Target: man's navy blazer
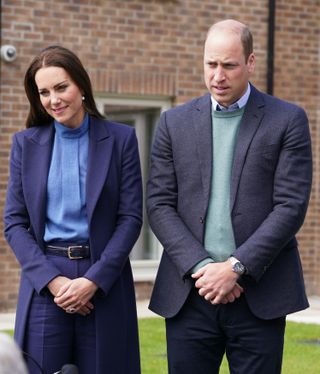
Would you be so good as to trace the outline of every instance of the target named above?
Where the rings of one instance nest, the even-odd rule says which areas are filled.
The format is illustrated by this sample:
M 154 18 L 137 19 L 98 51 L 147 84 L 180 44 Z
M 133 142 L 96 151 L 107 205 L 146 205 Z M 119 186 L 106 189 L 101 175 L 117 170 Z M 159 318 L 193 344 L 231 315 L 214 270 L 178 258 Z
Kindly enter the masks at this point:
M 312 174 L 311 144 L 307 117 L 304 111 L 297 106 L 260 92 L 251 85 L 251 93 L 241 121 L 235 149 L 231 176 L 230 211 L 236 244 L 234 255 L 247 267 L 248 273 L 240 281 L 244 289 L 244 294 L 251 310 L 256 316 L 265 319 L 276 318 L 308 307 L 301 265 L 295 236 L 304 221 L 310 194 Z M 191 268 L 209 255 L 203 245 L 207 210 L 209 202 L 213 160 L 211 106 L 210 95 L 209 94 L 172 109 L 162 114 L 156 132 L 152 152 L 150 174 L 147 191 L 147 207 L 151 226 L 164 248 L 149 308 L 167 319 L 176 315 L 183 305 L 194 283 L 189 274 Z

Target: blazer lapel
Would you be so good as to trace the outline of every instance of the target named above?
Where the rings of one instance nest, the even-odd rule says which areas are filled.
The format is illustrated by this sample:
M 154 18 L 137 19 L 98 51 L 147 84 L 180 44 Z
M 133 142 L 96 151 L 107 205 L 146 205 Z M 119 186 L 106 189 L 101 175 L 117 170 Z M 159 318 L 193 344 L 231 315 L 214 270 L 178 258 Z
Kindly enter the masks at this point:
M 88 158 L 88 165 L 86 185 L 86 197 L 88 221 L 90 225 L 92 215 L 95 207 L 106 179 L 112 155 L 113 143 L 114 141 L 107 128 L 105 121 L 90 117 L 89 143 Z
M 235 149 L 233 163 L 231 179 L 230 209 L 232 211 L 236 197 L 236 195 L 241 175 L 245 161 L 246 155 L 251 142 L 259 126 L 264 115 L 264 102 L 261 96 L 257 90 L 251 85 L 251 93 L 244 113 L 241 121 Z
M 193 113 L 193 124 L 196 135 L 195 139 L 197 144 L 198 155 L 200 163 L 201 176 L 204 196 L 204 205 L 207 209 L 209 199 L 212 169 L 213 156 L 212 135 L 211 103 L 210 94 L 207 94 L 199 99 L 195 104 L 195 107 Z
M 25 137 L 24 142 L 24 155 L 22 163 L 22 167 L 24 171 L 23 175 L 23 179 L 25 195 L 25 199 L 35 235 L 40 243 L 43 239 L 46 213 L 47 191 L 47 181 L 50 163 L 54 134 L 54 130 L 52 125 L 37 128 L 34 133 L 30 136 Z

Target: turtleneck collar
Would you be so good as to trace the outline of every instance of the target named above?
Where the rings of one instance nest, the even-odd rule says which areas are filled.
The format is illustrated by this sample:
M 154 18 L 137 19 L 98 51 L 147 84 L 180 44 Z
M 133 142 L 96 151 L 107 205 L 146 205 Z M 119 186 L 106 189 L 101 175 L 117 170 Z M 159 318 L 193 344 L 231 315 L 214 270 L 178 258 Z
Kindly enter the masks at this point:
M 56 135 L 63 138 L 79 138 L 87 132 L 89 127 L 89 118 L 88 113 L 86 113 L 83 121 L 79 127 L 75 128 L 70 128 L 55 120 L 54 123 L 55 128 L 56 132 Z

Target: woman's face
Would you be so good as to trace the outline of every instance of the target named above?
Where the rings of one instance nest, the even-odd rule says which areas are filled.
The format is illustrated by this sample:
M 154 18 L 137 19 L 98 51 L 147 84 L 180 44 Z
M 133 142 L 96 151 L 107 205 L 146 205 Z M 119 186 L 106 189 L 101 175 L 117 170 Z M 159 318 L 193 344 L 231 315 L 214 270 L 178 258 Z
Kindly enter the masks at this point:
M 70 128 L 75 128 L 80 126 L 83 120 L 85 113 L 82 102 L 82 94 L 78 86 L 73 81 L 65 69 L 58 67 L 51 66 L 40 68 L 35 75 L 35 80 L 38 90 L 41 102 L 44 108 L 50 116 L 51 116 L 57 121 Z

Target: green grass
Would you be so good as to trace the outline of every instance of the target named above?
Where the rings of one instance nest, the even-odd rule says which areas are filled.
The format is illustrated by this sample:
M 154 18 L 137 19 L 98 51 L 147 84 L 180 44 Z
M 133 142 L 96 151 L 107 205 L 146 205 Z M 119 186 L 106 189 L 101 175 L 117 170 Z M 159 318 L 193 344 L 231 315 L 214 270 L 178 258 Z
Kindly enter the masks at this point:
M 160 318 L 149 318 L 145 319 L 139 319 L 140 349 L 141 347 L 141 360 L 142 374 L 167 374 L 166 344 L 165 337 L 165 327 L 164 320 Z
M 303 373 L 310 374 L 315 374 L 319 373 L 320 341 L 320 325 L 307 324 L 288 322 L 287 323 L 282 374 L 299 374 Z M 159 318 L 149 318 L 145 319 L 139 319 L 139 325 L 141 352 L 141 356 L 142 374 L 167 374 L 166 348 L 165 337 L 165 329 L 164 320 Z M 229 372 L 226 360 L 224 359 L 221 367 L 220 374 L 229 374 Z M 12 331 L 4 331 L 6 332 L 12 335 Z
M 287 322 L 282 374 L 299 374 L 304 373 L 311 374 L 315 374 L 319 373 L 320 341 L 320 325 L 307 324 Z M 157 318 L 151 318 L 147 319 L 139 319 L 140 342 L 141 348 L 141 356 L 142 374 L 167 374 L 166 350 L 165 337 L 165 331 L 164 320 Z M 226 360 L 224 359 L 221 367 L 220 374 L 229 374 L 228 366 Z
M 13 337 L 13 330 L 4 330 L 0 332 L 6 333 Z

